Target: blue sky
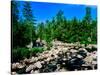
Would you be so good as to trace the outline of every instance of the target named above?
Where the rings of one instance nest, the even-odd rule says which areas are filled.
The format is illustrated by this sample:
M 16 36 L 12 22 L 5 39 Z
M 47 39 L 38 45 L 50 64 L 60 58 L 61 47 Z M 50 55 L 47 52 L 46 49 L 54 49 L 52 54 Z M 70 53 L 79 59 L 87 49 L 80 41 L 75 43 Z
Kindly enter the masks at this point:
M 68 4 L 54 3 L 40 2 L 31 2 L 31 6 L 33 11 L 33 13 L 36 18 L 37 22 L 39 22 L 43 21 L 44 23 L 44 21 L 52 19 L 54 16 L 55 18 L 55 16 L 59 10 L 62 10 L 64 12 L 64 16 L 68 19 L 73 19 L 71 18 L 75 17 L 81 20 L 85 15 L 85 11 L 86 5 L 80 5 L 72 4 Z M 91 15 L 93 19 L 95 19 L 97 15 L 97 7 L 95 6 L 90 6 L 91 8 Z M 21 7 L 19 8 L 20 10 L 21 11 L 23 7 L 23 3 L 25 2 L 21 1 L 20 3 Z M 22 15 L 22 13 L 20 12 L 21 17 Z

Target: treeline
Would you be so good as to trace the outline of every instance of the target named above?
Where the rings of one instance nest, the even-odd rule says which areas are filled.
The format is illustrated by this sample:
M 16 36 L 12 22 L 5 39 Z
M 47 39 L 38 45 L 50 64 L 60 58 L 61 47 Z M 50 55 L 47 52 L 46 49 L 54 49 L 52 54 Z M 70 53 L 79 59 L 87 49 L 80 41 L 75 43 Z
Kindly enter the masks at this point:
M 53 20 L 46 20 L 45 22 L 37 23 L 36 22 L 36 16 L 39 16 L 37 15 L 33 15 L 34 13 L 31 6 L 30 2 L 24 2 L 23 5 L 23 9 L 21 11 L 23 15 L 23 17 L 21 17 L 19 16 L 19 12 L 20 2 L 16 1 L 12 1 L 11 4 L 11 8 L 12 8 L 11 12 L 12 18 L 12 45 L 13 49 L 20 47 L 26 47 L 26 44 L 27 46 L 30 42 L 34 42 L 33 43 L 34 46 L 36 41 L 39 37 L 41 40 L 45 40 L 47 42 L 48 46 L 49 47 L 51 43 L 51 41 L 56 39 L 57 40 L 64 42 L 71 43 L 78 42 L 86 44 L 92 43 L 95 44 L 97 43 L 97 19 L 92 19 L 91 14 L 91 9 L 90 7 L 86 7 L 86 13 L 84 17 L 80 20 L 75 17 L 74 16 L 71 20 L 67 19 L 64 15 L 64 12 L 61 10 L 59 10 L 57 14 L 55 14 L 54 18 L 51 19 Z
M 38 36 L 42 39 L 49 41 L 52 41 L 53 39 L 57 39 L 57 40 L 70 43 L 76 42 L 85 43 L 83 44 L 95 43 L 96 45 L 97 37 L 97 22 L 96 18 L 95 20 L 92 19 L 91 14 L 91 9 L 92 8 L 88 7 L 86 9 L 86 14 L 82 20 L 79 20 L 75 17 L 70 20 L 66 19 L 63 13 L 64 12 L 60 10 L 56 15 L 51 21 L 48 20 L 44 23 L 42 23 L 38 24 L 38 28 L 37 30 Z

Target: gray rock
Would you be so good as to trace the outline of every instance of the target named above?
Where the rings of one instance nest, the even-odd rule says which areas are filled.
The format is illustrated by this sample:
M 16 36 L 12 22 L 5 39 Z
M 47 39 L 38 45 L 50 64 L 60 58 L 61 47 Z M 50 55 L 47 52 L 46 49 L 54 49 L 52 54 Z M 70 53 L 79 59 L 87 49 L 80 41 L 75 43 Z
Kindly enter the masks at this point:
M 78 58 L 83 59 L 83 56 L 82 56 L 78 54 L 77 57 Z
M 79 51 L 85 51 L 83 52 L 87 53 L 87 50 L 84 48 L 80 48 Z
M 40 61 L 39 61 L 34 64 L 37 68 L 41 68 L 42 66 Z
M 35 70 L 34 72 L 35 74 L 39 73 L 39 70 Z
M 29 62 L 32 63 L 37 61 L 39 59 L 36 57 L 32 57 Z
M 10 73 L 13 75 L 14 75 L 18 74 L 15 72 Z
M 18 63 L 13 63 L 12 65 L 12 69 L 20 69 L 25 67 L 25 64 L 23 64 L 16 62 Z
M 71 49 L 70 52 L 73 53 L 77 53 L 78 51 L 74 49 Z
M 37 67 L 36 66 L 32 64 L 33 65 L 29 65 L 26 69 L 26 72 L 31 72 L 29 71 L 34 70 L 32 69 Z
M 34 72 L 34 70 L 30 70 L 32 71 L 29 73 L 33 74 Z
M 16 69 L 17 68 L 16 63 L 13 63 L 12 65 L 12 69 Z

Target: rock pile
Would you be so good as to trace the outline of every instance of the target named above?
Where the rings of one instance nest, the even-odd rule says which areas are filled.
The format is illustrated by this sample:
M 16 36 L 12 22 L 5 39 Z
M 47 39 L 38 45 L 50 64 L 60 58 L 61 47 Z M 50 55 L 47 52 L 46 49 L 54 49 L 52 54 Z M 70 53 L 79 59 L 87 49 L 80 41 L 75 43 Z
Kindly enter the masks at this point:
M 59 72 L 68 71 L 83 70 L 92 70 L 97 69 L 97 46 L 95 45 L 89 45 L 85 47 L 84 45 L 78 44 L 79 45 L 75 44 L 71 44 L 58 42 L 54 43 L 53 41 L 53 45 L 51 49 L 52 50 L 46 51 L 45 51 L 42 53 L 36 55 L 38 56 L 32 57 L 29 59 L 25 59 L 19 62 L 13 63 L 12 64 L 12 74 L 17 74 L 15 73 L 22 74 L 36 73 L 51 72 Z

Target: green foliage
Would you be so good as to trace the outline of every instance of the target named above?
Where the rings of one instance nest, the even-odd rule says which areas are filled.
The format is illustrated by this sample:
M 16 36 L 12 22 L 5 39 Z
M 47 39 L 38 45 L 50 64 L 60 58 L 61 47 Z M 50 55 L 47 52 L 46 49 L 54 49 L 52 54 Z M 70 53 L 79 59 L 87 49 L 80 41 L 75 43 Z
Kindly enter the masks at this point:
M 27 21 L 32 22 L 34 24 L 36 23 L 33 21 L 36 21 L 32 11 L 32 8 L 29 1 L 24 2 L 24 3 L 23 7 L 24 6 L 23 10 L 23 14 L 26 22 Z
M 11 5 L 12 9 L 11 12 L 12 10 L 12 35 L 13 40 L 12 43 L 13 47 L 12 52 L 12 60 L 13 62 L 18 61 L 27 57 L 28 59 L 30 56 L 31 55 L 36 55 L 36 54 L 44 51 L 44 48 L 42 47 L 33 47 L 30 51 L 26 48 L 25 47 L 31 42 L 33 42 L 33 44 L 36 44 L 36 41 L 39 37 L 41 41 L 44 40 L 45 40 L 47 44 L 46 44 L 48 48 L 47 50 L 51 50 L 49 49 L 53 46 L 52 45 L 51 41 L 56 39 L 60 41 L 70 43 L 79 42 L 83 44 L 90 44 L 88 43 L 96 44 L 97 42 L 97 19 L 93 20 L 91 17 L 91 10 L 88 6 L 86 9 L 86 14 L 82 20 L 80 20 L 75 17 L 74 17 L 70 20 L 69 21 L 66 17 L 65 19 L 64 12 L 61 10 L 59 10 L 57 14 L 50 20 L 46 20 L 45 22 L 37 23 L 36 25 L 35 21 L 36 21 L 32 11 L 33 11 L 31 6 L 30 3 L 31 2 L 25 2 L 23 5 L 23 9 L 22 13 L 23 15 L 23 19 L 22 17 L 20 21 L 19 18 L 19 8 L 18 10 L 19 5 L 16 1 L 12 1 Z
M 13 49 L 12 52 L 12 62 L 16 62 L 25 58 L 29 58 L 30 57 L 30 53 L 29 49 L 25 48 L 15 48 L 17 49 Z
M 91 9 L 88 7 L 86 7 L 86 13 L 85 17 L 81 20 L 79 20 L 75 17 L 74 16 L 71 20 L 67 20 L 64 16 L 63 11 L 60 10 L 60 12 L 59 10 L 57 14 L 51 21 L 47 20 L 44 25 L 42 22 L 40 25 L 37 26 L 41 28 L 39 29 L 38 34 L 41 35 L 41 36 L 38 36 L 41 38 L 42 37 L 42 39 L 44 39 L 49 45 L 51 41 L 55 39 L 56 39 L 60 41 L 72 43 L 73 42 L 78 42 L 86 44 L 92 43 L 96 43 L 97 41 L 97 27 L 96 20 L 92 20 L 91 15 Z
M 36 21 L 34 16 L 33 13 L 32 6 L 31 8 L 30 2 L 26 1 L 28 2 L 24 2 L 24 3 L 23 7 L 24 6 L 23 10 L 24 20 L 25 23 L 23 24 L 26 24 L 31 27 L 31 29 L 30 27 L 31 33 L 30 34 L 26 33 L 30 36 L 33 36 L 31 37 L 31 41 L 33 41 L 33 43 L 36 39 L 35 27 L 34 24 L 35 26 L 35 21 Z M 27 28 L 27 27 L 26 26 L 26 28 Z
M 13 36 L 13 48 L 22 47 L 26 47 L 26 45 L 28 45 L 31 41 L 34 42 L 35 42 L 36 38 L 35 28 L 34 23 L 35 20 L 33 15 L 31 7 L 29 2 L 25 2 L 24 4 L 23 11 L 24 20 L 22 17 L 22 20 L 20 20 L 18 19 L 19 15 L 18 4 L 20 2 L 14 1 L 12 1 L 12 20 L 13 34 L 12 32 Z
M 12 62 L 16 62 L 24 59 L 24 58 L 28 58 L 32 56 L 33 55 L 37 55 L 35 54 L 40 53 L 44 51 L 44 48 L 42 47 L 35 47 L 30 50 L 26 48 L 17 48 L 12 50 Z
M 13 44 L 12 46 L 15 47 L 19 44 L 18 43 L 16 39 L 19 38 L 17 36 L 19 27 L 18 23 L 19 25 L 18 21 L 19 17 L 19 13 L 18 6 L 19 8 L 19 3 L 15 1 L 11 1 L 11 14 L 12 26 L 12 32 L 13 36 L 12 34 L 13 42 L 12 40 Z
M 17 33 L 17 37 L 16 40 L 14 36 L 14 38 L 17 42 L 18 45 L 16 46 L 20 47 L 24 47 L 30 43 L 31 41 L 36 39 L 36 35 L 34 34 L 32 30 L 33 30 L 33 26 L 29 23 L 31 22 L 26 22 L 21 24 L 20 23 L 20 27 L 17 32 L 19 33 Z M 34 37 L 33 38 L 33 36 L 34 36 Z M 16 43 L 16 42 L 15 41 L 15 43 Z
M 38 23 L 37 33 L 38 37 L 42 40 L 44 39 L 44 23 L 40 23 L 39 25 Z
M 31 56 L 34 55 L 34 56 L 38 53 L 40 53 L 44 51 L 44 48 L 42 47 L 34 47 L 30 50 L 30 54 Z
M 92 20 L 91 15 L 91 8 L 90 7 L 86 7 L 86 14 L 84 18 L 85 21 L 87 25 L 91 23 Z

